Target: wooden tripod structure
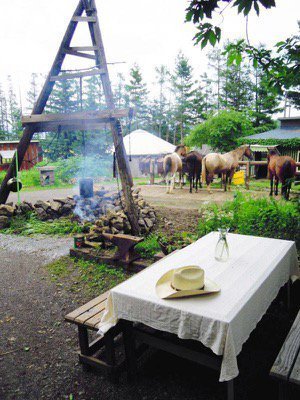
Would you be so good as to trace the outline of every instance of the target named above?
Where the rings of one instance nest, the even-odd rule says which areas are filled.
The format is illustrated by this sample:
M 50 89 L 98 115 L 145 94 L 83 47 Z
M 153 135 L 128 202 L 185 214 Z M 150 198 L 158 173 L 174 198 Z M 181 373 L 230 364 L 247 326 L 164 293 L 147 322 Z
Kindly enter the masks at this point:
M 103 123 L 109 123 L 111 128 L 119 172 L 122 184 L 128 218 L 134 235 L 139 235 L 140 231 L 136 206 L 133 200 L 131 190 L 133 183 L 129 165 L 123 142 L 121 127 L 118 118 L 128 115 L 128 110 L 117 110 L 114 103 L 105 54 L 96 8 L 95 0 L 80 0 L 70 21 L 54 61 L 43 87 L 30 116 L 21 118 L 24 127 L 23 134 L 17 148 L 18 164 L 20 168 L 27 149 L 35 132 L 56 130 L 60 128 L 74 130 L 99 129 Z M 42 114 L 56 81 L 66 79 L 79 78 L 93 75 L 100 75 L 107 106 L 107 110 L 102 111 L 82 112 L 66 114 Z M 95 66 L 93 70 L 70 73 L 61 73 L 61 68 L 66 55 L 82 57 L 95 60 Z M 69 47 L 77 25 L 82 22 L 88 23 L 92 46 Z M 16 176 L 16 161 L 15 156 L 2 183 L 0 190 L 0 204 L 5 203 L 10 193 L 7 183 L 9 179 Z M 95 53 L 86 53 L 86 51 Z

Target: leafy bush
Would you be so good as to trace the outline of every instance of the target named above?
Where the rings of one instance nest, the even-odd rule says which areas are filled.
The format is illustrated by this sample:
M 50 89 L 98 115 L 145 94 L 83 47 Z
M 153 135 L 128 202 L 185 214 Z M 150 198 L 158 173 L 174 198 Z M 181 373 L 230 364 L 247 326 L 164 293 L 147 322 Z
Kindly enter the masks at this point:
M 222 152 L 231 150 L 238 146 L 238 138 L 250 135 L 254 132 L 250 118 L 244 113 L 231 110 L 219 111 L 218 115 L 213 116 L 193 129 L 186 141 L 187 145 L 200 147 L 204 144 L 207 144 L 214 149 Z
M 227 201 L 222 206 L 210 205 L 200 210 L 201 216 L 198 228 L 198 234 L 200 237 L 221 227 L 228 228 L 233 232 L 242 234 L 276 238 L 290 240 L 294 240 L 300 245 L 300 201 L 288 202 L 282 200 L 278 201 L 272 198 L 270 199 L 265 198 L 255 199 L 249 196 L 238 193 L 233 201 Z

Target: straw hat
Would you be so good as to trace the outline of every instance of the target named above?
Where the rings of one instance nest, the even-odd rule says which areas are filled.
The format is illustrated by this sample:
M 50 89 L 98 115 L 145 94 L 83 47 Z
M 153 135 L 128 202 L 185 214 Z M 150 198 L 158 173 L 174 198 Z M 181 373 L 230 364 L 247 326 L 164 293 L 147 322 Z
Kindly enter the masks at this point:
M 205 276 L 204 270 L 198 266 L 186 266 L 174 269 L 173 269 L 164 274 L 157 282 L 156 287 L 156 291 L 158 296 L 163 299 L 175 298 L 191 296 L 202 295 L 206 294 L 220 291 L 220 288 L 213 282 L 207 278 Z

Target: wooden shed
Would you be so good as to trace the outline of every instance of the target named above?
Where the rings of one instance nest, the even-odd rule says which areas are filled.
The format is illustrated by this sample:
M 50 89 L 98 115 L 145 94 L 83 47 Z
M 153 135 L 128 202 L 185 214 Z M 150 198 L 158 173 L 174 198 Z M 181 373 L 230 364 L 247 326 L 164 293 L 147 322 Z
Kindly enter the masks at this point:
M 32 167 L 43 159 L 42 154 L 42 150 L 38 140 L 32 140 L 26 152 L 20 170 L 27 170 L 32 168 Z M 0 171 L 7 170 L 12 160 L 17 147 L 19 141 L 0 141 Z
M 256 161 L 263 161 L 267 159 L 268 147 L 276 146 L 281 155 L 290 155 L 296 162 L 300 162 L 300 116 L 297 117 L 283 118 L 279 119 L 280 126 L 275 129 L 257 134 L 245 137 L 241 140 L 245 143 L 250 144 Z M 267 175 L 267 170 L 266 166 L 260 166 L 255 169 L 255 176 L 258 178 L 265 178 Z

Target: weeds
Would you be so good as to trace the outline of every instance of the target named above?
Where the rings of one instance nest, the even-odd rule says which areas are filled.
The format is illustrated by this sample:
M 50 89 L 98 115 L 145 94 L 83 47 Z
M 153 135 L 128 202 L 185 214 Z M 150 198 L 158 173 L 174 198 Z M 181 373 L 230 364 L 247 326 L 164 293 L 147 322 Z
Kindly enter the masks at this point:
M 54 220 L 52 222 L 39 220 L 34 213 L 29 213 L 25 215 L 18 215 L 12 218 L 10 226 L 7 228 L 2 230 L 1 233 L 8 234 L 16 234 L 24 236 L 30 236 L 38 234 L 53 235 L 61 236 L 70 235 L 82 232 L 83 228 L 78 223 L 71 220 L 72 219 L 67 217 Z
M 51 275 L 53 281 L 61 281 L 66 278 L 67 283 L 71 285 L 70 289 L 74 291 L 80 290 L 80 285 L 82 285 L 89 290 L 97 293 L 101 293 L 110 289 L 128 278 L 128 276 L 123 270 L 92 262 L 78 259 L 74 259 L 68 256 L 65 256 L 53 262 L 46 267 Z

